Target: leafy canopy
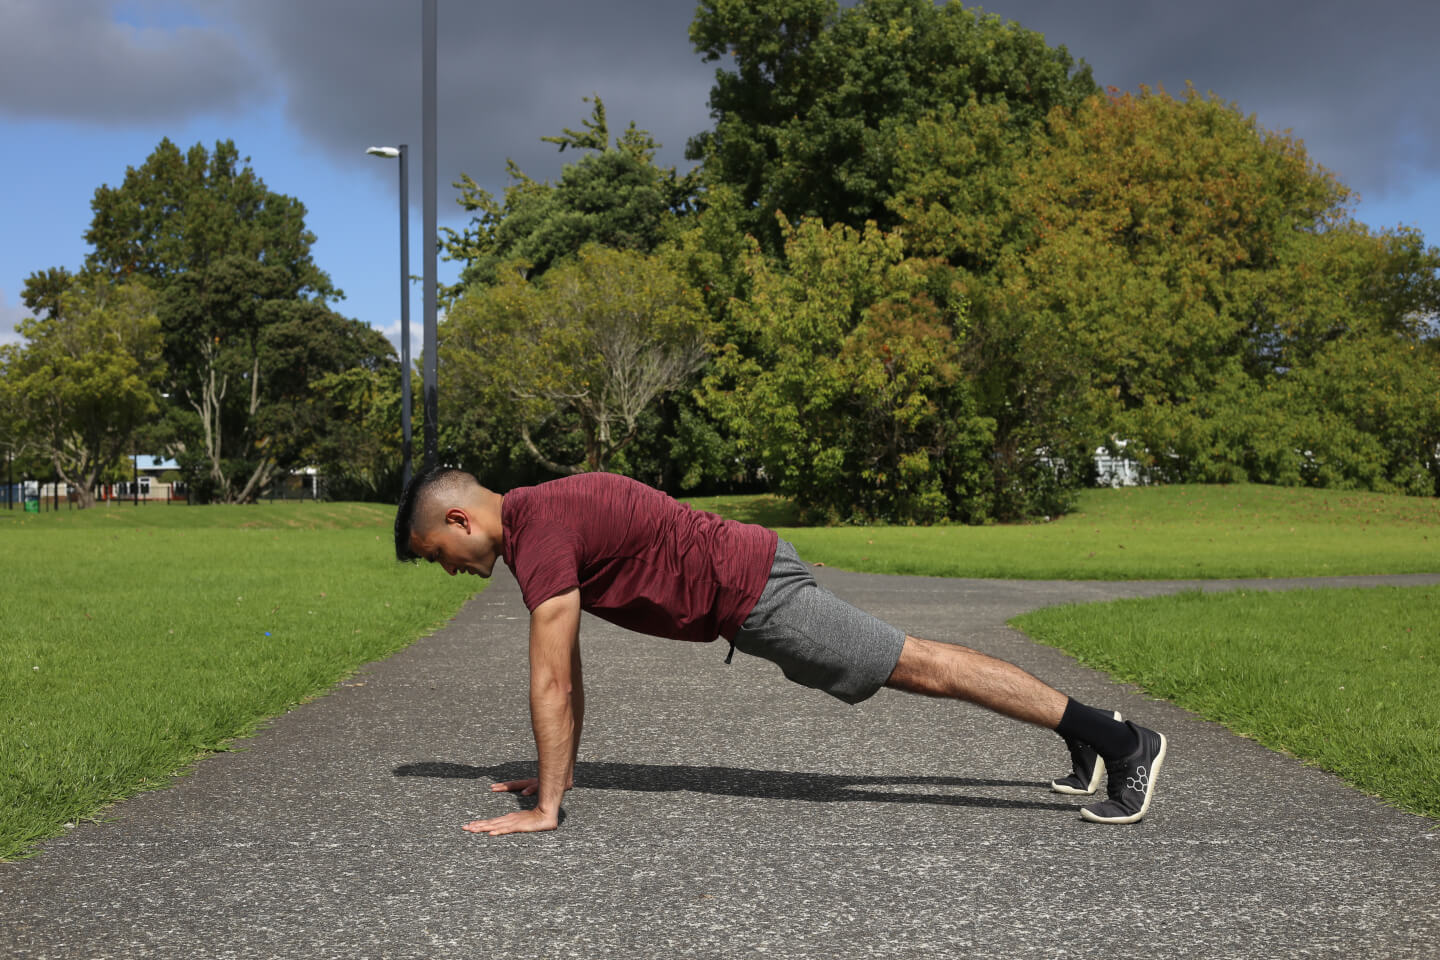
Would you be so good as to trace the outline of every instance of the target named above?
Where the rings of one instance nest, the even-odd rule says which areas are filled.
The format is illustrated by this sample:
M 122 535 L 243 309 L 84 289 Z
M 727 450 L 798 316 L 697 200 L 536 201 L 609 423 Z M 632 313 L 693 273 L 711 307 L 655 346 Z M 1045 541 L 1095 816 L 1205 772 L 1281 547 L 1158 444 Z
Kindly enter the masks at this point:
M 750 298 L 732 304 L 731 319 L 746 350 L 734 342 L 724 346 L 705 380 L 704 404 L 738 439 L 741 452 L 757 457 L 775 486 L 813 516 L 830 520 L 928 522 L 951 517 L 980 520 L 989 509 L 980 480 L 991 423 L 975 415 L 963 374 L 959 345 L 968 330 L 963 304 L 948 286 L 949 271 L 904 256 L 900 237 L 872 227 L 863 233 L 806 219 L 796 228 L 785 227 L 785 267 L 765 256 L 754 242 L 745 264 L 753 284 Z
M 0 408 L 16 419 L 19 433 L 26 436 L 63 481 L 75 489 L 82 509 L 93 502 L 93 488 L 123 457 L 136 451 L 138 436 L 157 411 L 164 369 L 155 295 L 143 283 L 117 284 L 94 276 L 70 279 L 46 316 L 24 320 L 18 328 L 25 342 L 0 347 Z
M 693 178 L 653 163 L 658 144 L 633 123 L 612 142 L 603 102 L 598 95 L 585 99 L 594 105 L 580 132 L 566 128 L 561 134 L 540 139 L 586 155 L 564 167 L 558 183 L 535 181 L 510 161 L 507 168 L 512 181 L 500 203 L 465 173 L 455 185 L 461 194 L 457 202 L 474 217 L 462 233 L 444 227 L 442 246 L 446 258 L 464 263 L 459 284 L 448 293 L 453 297 L 466 288 L 497 283 L 500 264 L 523 259 L 534 277 L 579 253 L 588 243 L 645 253 L 655 251 L 670 234 L 674 217 L 684 209 L 694 189 Z
M 887 229 L 897 220 L 886 204 L 896 189 L 897 147 L 906 129 L 928 115 L 956 103 L 1006 104 L 1009 123 L 1022 132 L 1058 106 L 1073 106 L 1096 90 L 1088 67 L 1073 60 L 1064 47 L 1049 48 L 1042 35 L 953 1 L 938 6 L 930 0 L 865 0 L 841 10 L 834 0 L 776 0 L 760 4 L 742 0 L 702 0 L 689 33 L 703 59 L 732 65 L 718 70 L 709 100 L 715 128 L 691 140 L 687 155 L 704 160 L 707 183 L 735 188 L 751 212 L 741 227 L 774 255 L 783 249 L 774 214 L 782 212 L 793 222 L 804 216 L 860 228 L 870 220 Z
M 515 429 L 536 461 L 557 474 L 606 469 L 639 435 L 642 417 L 656 400 L 683 386 L 705 361 L 708 339 L 706 316 L 696 295 L 656 256 L 589 245 L 573 259 L 530 281 L 521 263 L 501 269 L 498 283 L 463 296 L 446 318 L 442 350 L 450 388 L 474 399 L 481 409 L 498 412 Z M 542 445 L 565 451 L 570 459 L 546 452 Z

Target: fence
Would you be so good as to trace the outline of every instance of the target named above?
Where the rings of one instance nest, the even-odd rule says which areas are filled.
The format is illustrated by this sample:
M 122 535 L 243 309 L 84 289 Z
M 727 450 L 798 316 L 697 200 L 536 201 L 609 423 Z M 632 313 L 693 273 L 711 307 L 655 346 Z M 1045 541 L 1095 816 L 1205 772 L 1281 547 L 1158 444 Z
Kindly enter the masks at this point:
M 188 486 L 182 481 L 165 482 L 142 476 L 137 480 L 100 484 L 95 491 L 95 503 L 100 504 L 189 504 Z M 0 484 L 0 509 L 24 509 L 32 512 L 58 510 L 62 501 L 72 510 L 78 499 L 76 491 L 68 484 L 57 481 L 30 481 Z M 260 499 L 287 501 L 312 501 L 325 499 L 326 487 L 323 477 L 315 472 L 282 477 L 272 482 Z

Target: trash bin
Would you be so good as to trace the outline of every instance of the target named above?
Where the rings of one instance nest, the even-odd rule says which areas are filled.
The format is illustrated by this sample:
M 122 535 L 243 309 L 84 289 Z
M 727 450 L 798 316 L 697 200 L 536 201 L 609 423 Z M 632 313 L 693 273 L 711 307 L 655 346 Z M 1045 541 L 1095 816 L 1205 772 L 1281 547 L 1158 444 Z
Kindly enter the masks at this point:
M 24 512 L 33 513 L 40 513 L 40 501 L 37 499 L 27 499 L 24 501 L 23 508 Z

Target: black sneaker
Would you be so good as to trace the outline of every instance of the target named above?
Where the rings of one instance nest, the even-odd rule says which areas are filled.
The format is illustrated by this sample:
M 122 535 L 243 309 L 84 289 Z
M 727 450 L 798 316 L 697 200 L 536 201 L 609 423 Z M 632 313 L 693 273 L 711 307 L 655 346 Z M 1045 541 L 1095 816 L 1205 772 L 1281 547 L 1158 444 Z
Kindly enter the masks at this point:
M 1099 782 L 1105 771 L 1105 762 L 1091 746 L 1083 742 L 1069 738 L 1064 738 L 1072 761 L 1072 772 L 1064 777 L 1050 782 L 1052 791 L 1069 795 L 1093 795 L 1098 788 Z M 1114 712 L 1113 717 L 1117 722 L 1123 719 L 1119 712 Z
M 1107 786 L 1108 800 L 1081 807 L 1082 819 L 1098 823 L 1127 824 L 1139 821 L 1146 813 L 1153 797 L 1156 780 L 1166 755 L 1167 741 L 1162 734 L 1137 725 L 1132 722 L 1126 722 L 1139 739 L 1139 747 L 1129 757 L 1111 764 Z

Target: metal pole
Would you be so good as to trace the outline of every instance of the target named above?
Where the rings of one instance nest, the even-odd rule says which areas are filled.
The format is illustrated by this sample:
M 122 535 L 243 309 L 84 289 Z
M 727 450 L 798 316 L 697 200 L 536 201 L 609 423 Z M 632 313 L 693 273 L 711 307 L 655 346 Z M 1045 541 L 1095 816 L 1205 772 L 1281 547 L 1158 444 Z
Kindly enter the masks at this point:
M 400 191 L 400 252 L 401 340 L 402 442 L 403 470 L 402 487 L 408 487 L 412 474 L 412 408 L 410 326 L 409 268 L 408 205 L 408 146 L 402 143 L 399 147 Z
M 138 453 L 132 453 L 133 461 L 132 492 L 132 506 L 138 506 L 139 502 L 138 471 Z
M 428 470 L 438 462 L 437 329 L 437 254 L 438 238 L 436 200 L 436 76 L 437 0 L 423 0 L 422 26 L 423 206 L 423 285 L 424 332 L 423 336 L 424 388 L 424 464 Z

